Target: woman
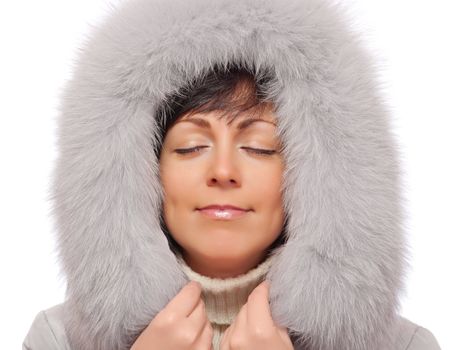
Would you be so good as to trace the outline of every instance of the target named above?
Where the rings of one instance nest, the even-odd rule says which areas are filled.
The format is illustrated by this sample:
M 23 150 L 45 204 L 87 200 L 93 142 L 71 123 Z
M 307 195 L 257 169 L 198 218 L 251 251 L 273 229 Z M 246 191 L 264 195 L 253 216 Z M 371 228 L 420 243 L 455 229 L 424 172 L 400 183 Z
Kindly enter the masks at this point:
M 23 343 L 23 349 L 117 350 L 190 349 L 434 350 L 440 348 L 432 332 L 398 315 L 408 261 L 398 149 L 390 129 L 388 112 L 378 92 L 373 65 L 340 10 L 320 0 L 246 0 L 235 2 L 223 0 L 135 0 L 118 7 L 88 39 L 62 97 L 59 124 L 59 151 L 51 191 L 56 224 L 59 262 L 67 282 L 66 301 L 38 313 Z

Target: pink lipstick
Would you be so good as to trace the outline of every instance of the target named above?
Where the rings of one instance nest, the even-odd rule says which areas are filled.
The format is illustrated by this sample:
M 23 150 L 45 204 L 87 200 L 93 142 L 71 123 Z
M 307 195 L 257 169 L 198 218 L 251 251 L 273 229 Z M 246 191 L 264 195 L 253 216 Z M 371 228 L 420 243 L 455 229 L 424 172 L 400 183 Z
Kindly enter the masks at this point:
M 218 220 L 231 220 L 239 218 L 244 216 L 249 210 L 234 206 L 230 205 L 209 205 L 198 209 L 202 215 L 206 216 L 206 217 Z

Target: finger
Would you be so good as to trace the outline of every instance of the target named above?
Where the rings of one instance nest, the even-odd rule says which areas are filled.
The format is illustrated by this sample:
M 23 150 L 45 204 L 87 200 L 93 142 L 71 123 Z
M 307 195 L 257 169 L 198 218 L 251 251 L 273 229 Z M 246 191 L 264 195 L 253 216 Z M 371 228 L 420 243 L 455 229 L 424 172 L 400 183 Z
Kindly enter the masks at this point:
M 284 343 L 288 345 L 289 348 L 293 348 L 292 339 L 291 341 L 288 331 L 289 330 L 285 327 L 278 327 L 278 333 L 281 337 Z
M 274 322 L 272 318 L 269 303 L 269 284 L 266 280 L 256 287 L 249 296 L 247 304 L 248 305 L 247 312 L 247 318 L 248 326 L 253 328 L 268 329 L 275 327 Z
M 248 305 L 246 302 L 241 308 L 235 319 L 233 324 L 231 328 L 231 334 L 235 334 L 237 332 L 241 333 L 246 331 L 248 322 L 247 321 L 247 313 Z
M 201 295 L 201 287 L 199 283 L 194 281 L 190 281 L 189 283 L 184 286 L 181 290 L 167 305 L 162 311 L 165 312 L 169 312 L 174 314 L 183 316 L 187 318 L 194 310 L 198 303 Z
M 198 302 L 196 306 L 192 312 L 187 318 L 189 320 L 193 323 L 199 325 L 199 329 L 205 325 L 208 320 L 205 308 L 205 304 L 202 298 L 199 298 Z
M 225 350 L 225 349 L 229 350 L 230 344 L 230 338 L 235 334 L 239 334 L 246 331 L 247 321 L 246 319 L 247 315 L 247 304 L 244 304 L 241 308 L 239 312 L 233 322 L 226 330 L 224 334 L 222 339 L 221 344 L 224 344 L 221 350 Z
M 232 325 L 230 325 L 223 334 L 221 338 L 220 345 L 220 350 L 230 350 L 229 344 L 229 340 L 231 331 Z
M 204 324 L 202 331 L 198 338 L 195 342 L 194 345 L 194 349 L 195 347 L 196 349 L 198 344 L 198 348 L 205 349 L 210 349 L 212 346 L 213 330 L 209 321 L 207 320 Z

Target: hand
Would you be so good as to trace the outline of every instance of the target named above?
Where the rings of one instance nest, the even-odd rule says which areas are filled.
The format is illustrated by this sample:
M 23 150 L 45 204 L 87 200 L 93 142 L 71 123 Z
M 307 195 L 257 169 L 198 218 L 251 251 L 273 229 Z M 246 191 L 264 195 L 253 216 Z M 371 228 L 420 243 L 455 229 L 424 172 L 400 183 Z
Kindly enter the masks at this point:
M 212 350 L 212 343 L 213 329 L 207 317 L 205 309 L 205 305 L 201 297 L 201 286 L 196 282 L 191 281 L 162 309 L 139 336 L 132 346 L 130 350 L 206 350 Z
M 293 350 L 294 348 L 287 331 L 287 328 L 281 327 L 275 324 L 272 318 L 268 300 L 269 294 L 269 285 L 267 281 L 264 281 L 254 289 L 249 296 L 246 304 L 244 304 L 232 324 L 228 327 L 223 335 L 220 345 L 220 350 L 260 350 L 264 349 L 271 350 Z

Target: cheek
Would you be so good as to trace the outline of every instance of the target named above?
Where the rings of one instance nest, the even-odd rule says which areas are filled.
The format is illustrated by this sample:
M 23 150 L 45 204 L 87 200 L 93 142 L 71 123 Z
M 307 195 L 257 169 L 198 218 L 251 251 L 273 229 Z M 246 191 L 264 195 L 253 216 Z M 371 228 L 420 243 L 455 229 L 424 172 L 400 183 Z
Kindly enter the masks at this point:
M 165 162 L 161 165 L 160 170 L 161 168 L 160 175 L 161 181 L 165 194 L 164 202 L 166 206 L 171 206 L 192 205 L 195 203 L 196 193 L 196 189 L 198 185 L 197 181 L 194 177 L 196 173 L 194 172 L 186 172 L 181 169 L 174 163 Z M 166 176 L 165 174 L 170 174 Z
M 250 188 L 254 189 L 254 195 L 260 198 L 260 202 L 264 209 L 274 212 L 282 210 L 282 200 L 281 191 L 283 171 L 281 165 L 275 165 L 260 169 L 256 168 L 250 179 Z

